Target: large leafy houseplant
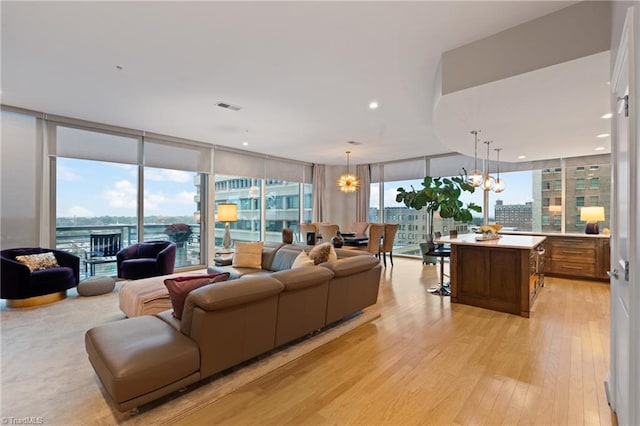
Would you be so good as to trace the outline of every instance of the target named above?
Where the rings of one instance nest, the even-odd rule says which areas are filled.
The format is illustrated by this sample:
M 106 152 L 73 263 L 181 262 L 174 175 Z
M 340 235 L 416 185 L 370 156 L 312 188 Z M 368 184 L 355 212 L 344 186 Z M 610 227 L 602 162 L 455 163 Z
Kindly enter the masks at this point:
M 398 193 L 396 197 L 396 202 L 403 202 L 407 207 L 419 210 L 426 208 L 428 216 L 428 231 L 429 235 L 433 235 L 433 217 L 435 212 L 438 212 L 442 218 L 452 218 L 456 221 L 463 222 L 471 222 L 473 219 L 471 211 L 482 212 L 482 208 L 474 203 L 469 203 L 465 206 L 460 199 L 462 192 L 466 192 L 473 193 L 475 189 L 467 180 L 464 176 L 450 177 L 434 177 L 426 176 L 422 183 L 423 188 L 419 191 L 412 187 L 410 192 L 401 187 L 397 189 Z

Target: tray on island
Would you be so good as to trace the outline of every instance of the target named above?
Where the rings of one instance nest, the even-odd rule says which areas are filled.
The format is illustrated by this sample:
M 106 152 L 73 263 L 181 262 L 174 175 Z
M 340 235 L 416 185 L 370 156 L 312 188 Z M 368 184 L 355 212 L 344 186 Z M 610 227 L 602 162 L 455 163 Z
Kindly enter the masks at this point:
M 483 241 L 496 240 L 501 238 L 501 235 L 497 235 L 497 234 L 495 235 L 488 236 L 480 235 L 476 236 L 475 239 L 477 241 Z

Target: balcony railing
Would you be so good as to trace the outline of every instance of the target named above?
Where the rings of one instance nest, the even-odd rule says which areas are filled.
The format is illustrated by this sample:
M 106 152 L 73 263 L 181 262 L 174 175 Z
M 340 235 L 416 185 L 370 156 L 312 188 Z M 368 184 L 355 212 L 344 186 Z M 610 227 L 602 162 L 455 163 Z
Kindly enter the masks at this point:
M 122 236 L 122 248 L 138 242 L 137 233 L 137 225 L 128 225 L 116 224 L 112 225 L 56 226 L 56 248 L 75 254 L 81 259 L 80 274 L 81 279 L 87 278 L 85 271 L 85 260 L 90 249 L 90 235 L 97 233 L 115 233 L 120 232 Z M 202 264 L 200 257 L 200 225 L 191 223 L 192 233 L 190 241 L 186 243 L 184 248 L 179 249 L 176 258 L 176 268 Z M 163 232 L 168 224 L 144 224 L 143 241 L 162 240 L 169 240 L 168 236 Z M 102 275 L 117 276 L 117 267 L 115 263 L 96 264 L 96 275 Z

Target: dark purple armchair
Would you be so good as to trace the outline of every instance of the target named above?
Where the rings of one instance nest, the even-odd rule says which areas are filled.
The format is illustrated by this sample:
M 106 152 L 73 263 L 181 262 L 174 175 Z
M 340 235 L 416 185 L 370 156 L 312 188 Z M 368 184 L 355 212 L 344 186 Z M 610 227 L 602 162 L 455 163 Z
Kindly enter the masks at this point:
M 18 300 L 47 295 L 68 290 L 76 286 L 79 281 L 80 258 L 68 252 L 52 249 L 33 247 L 31 248 L 19 248 L 7 249 L 0 251 L 1 263 L 0 275 L 1 299 Z M 59 267 L 44 269 L 31 272 L 27 266 L 15 260 L 16 256 L 45 253 L 46 252 L 53 252 Z
M 131 245 L 121 250 L 117 254 L 117 270 L 119 278 L 130 279 L 137 279 L 170 274 L 174 272 L 175 259 L 176 255 L 176 244 L 169 241 L 150 241 Z

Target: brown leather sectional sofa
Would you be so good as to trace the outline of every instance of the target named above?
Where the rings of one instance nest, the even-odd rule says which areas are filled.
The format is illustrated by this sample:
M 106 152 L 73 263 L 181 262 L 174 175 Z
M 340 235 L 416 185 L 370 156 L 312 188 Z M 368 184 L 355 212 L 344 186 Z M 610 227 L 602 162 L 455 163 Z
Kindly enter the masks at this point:
M 337 249 L 339 259 L 316 266 L 290 269 L 292 262 L 303 247 L 282 244 L 266 243 L 263 252 L 263 270 L 252 270 L 227 268 L 236 279 L 203 287 L 191 292 L 186 300 L 182 320 L 174 319 L 170 310 L 154 315 L 140 316 L 98 326 L 86 331 L 85 342 L 89 359 L 104 387 L 120 411 L 130 410 L 324 327 L 376 303 L 381 270 L 378 259 L 366 253 Z

